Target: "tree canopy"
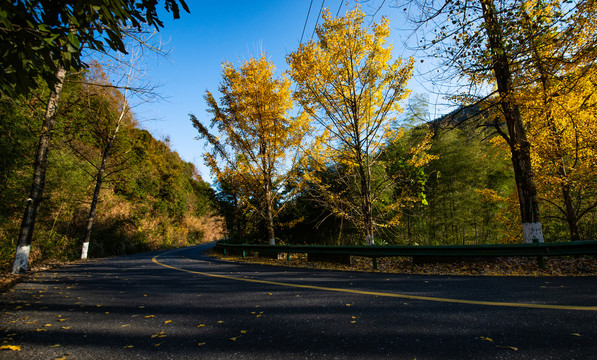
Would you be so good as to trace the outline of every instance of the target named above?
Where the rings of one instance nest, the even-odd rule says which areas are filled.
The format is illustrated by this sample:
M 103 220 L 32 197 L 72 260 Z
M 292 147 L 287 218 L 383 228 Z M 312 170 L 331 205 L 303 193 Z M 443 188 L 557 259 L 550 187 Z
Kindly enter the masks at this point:
M 56 73 L 58 68 L 77 71 L 85 67 L 83 49 L 105 52 L 111 50 L 126 53 L 123 37 L 127 28 L 141 29 L 141 26 L 162 27 L 163 23 L 158 16 L 158 6 L 162 1 L 154 0 L 109 0 L 87 1 L 65 0 L 26 0 L 24 1 L 4 1 L 0 5 L 0 92 L 12 96 L 27 94 L 35 89 L 40 78 L 52 88 L 57 82 Z M 180 7 L 189 12 L 185 0 L 164 0 L 163 7 L 177 19 L 180 15 Z
M 211 126 L 216 127 L 223 141 L 218 140 L 193 114 L 191 119 L 201 136 L 212 145 L 212 151 L 205 154 L 206 163 L 220 182 L 232 182 L 238 185 L 237 191 L 245 211 L 257 214 L 266 223 L 269 243 L 275 243 L 274 222 L 280 209 L 283 194 L 281 190 L 287 180 L 301 142 L 310 125 L 304 116 L 292 117 L 289 113 L 293 106 L 290 89 L 290 81 L 283 75 L 279 78 L 274 77 L 274 67 L 264 54 L 259 58 L 243 62 L 237 70 L 229 61 L 223 64 L 220 106 L 210 91 L 204 95 L 212 115 Z
M 390 30 L 388 19 L 383 19 L 379 24 L 365 25 L 365 14 L 357 8 L 342 17 L 333 18 L 328 11 L 323 13 L 323 24 L 316 28 L 318 39 L 302 45 L 286 59 L 291 68 L 290 74 L 297 85 L 295 96 L 306 114 L 313 119 L 320 131 L 313 146 L 305 155 L 306 164 L 304 177 L 328 210 L 352 222 L 361 229 L 368 244 L 373 244 L 375 230 L 396 220 L 391 217 L 382 223 L 383 213 L 393 212 L 399 214 L 400 201 L 396 199 L 392 206 L 382 210 L 379 206 L 387 192 L 399 181 L 402 174 L 390 171 L 383 156 L 383 149 L 390 142 L 401 136 L 403 130 L 392 127 L 401 111 L 400 101 L 409 95 L 406 84 L 411 75 L 413 60 L 392 59 L 392 46 L 386 43 Z M 422 151 L 414 151 L 411 166 L 419 166 L 426 161 Z M 329 176 L 328 171 L 332 171 L 336 186 L 331 186 L 322 179 Z

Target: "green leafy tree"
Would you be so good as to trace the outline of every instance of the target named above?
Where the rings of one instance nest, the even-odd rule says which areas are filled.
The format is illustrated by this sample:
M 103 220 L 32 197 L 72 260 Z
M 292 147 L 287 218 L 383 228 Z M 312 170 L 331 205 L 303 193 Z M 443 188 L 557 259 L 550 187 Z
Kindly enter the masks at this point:
M 31 189 L 25 210 L 19 235 L 12 272 L 21 273 L 26 272 L 35 222 L 42 199 L 46 180 L 47 163 L 59 100 L 67 70 L 79 70 L 85 65 L 81 58 L 85 48 L 102 52 L 111 50 L 126 52 L 123 42 L 124 30 L 129 25 L 139 28 L 145 24 L 159 28 L 162 24 L 159 20 L 156 10 L 157 0 L 143 1 L 108 0 L 98 4 L 68 1 L 60 2 L 49 1 L 41 1 L 3 2 L 0 9 L 0 41 L 2 45 L 0 94 L 12 96 L 26 94 L 39 85 L 37 80 L 41 77 L 50 90 L 35 159 Z M 178 2 L 188 11 L 184 1 L 165 0 L 165 9 L 172 12 L 175 18 L 179 16 Z M 102 38 L 102 33 L 108 36 Z
M 39 85 L 38 81 L 40 76 L 50 89 L 61 83 L 59 70 L 77 71 L 86 67 L 83 52 L 83 48 L 102 52 L 115 51 L 126 53 L 123 37 L 127 29 L 133 28 L 140 29 L 144 26 L 150 26 L 158 29 L 164 25 L 158 16 L 158 5 L 162 2 L 165 9 L 173 14 L 174 18 L 180 18 L 180 6 L 188 12 L 188 8 L 184 0 L 143 0 L 106 0 L 86 2 L 70 0 L 44 0 L 38 1 L 26 0 L 24 1 L 4 1 L 0 6 L 0 87 L 0 93 L 12 96 L 27 94 Z

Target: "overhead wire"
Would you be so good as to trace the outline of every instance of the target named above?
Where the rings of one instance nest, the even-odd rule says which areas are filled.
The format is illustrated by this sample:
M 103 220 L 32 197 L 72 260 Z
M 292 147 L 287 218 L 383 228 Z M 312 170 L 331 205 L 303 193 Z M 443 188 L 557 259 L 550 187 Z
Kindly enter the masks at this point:
M 311 0 L 309 7 L 308 12 L 304 25 L 301 36 L 300 43 L 301 45 L 302 43 L 302 42 L 304 34 L 308 20 L 310 13 L 313 2 L 313 0 Z
M 316 28 L 318 24 L 319 19 L 325 3 L 325 0 L 322 0 L 322 2 L 319 13 L 318 12 L 318 17 L 317 17 L 315 25 L 312 33 L 311 36 L 310 40 L 312 40 L 315 33 Z
M 341 1 L 336 14 L 336 17 L 338 17 L 340 11 L 344 1 L 345 0 L 341 0 Z
M 310 14 L 311 8 L 312 8 L 313 0 L 311 0 L 310 3 L 306 19 L 305 20 L 300 40 L 299 44 L 302 44 L 303 39 L 306 28 Z M 317 19 L 315 24 L 314 29 L 311 35 L 310 40 L 312 40 L 322 11 L 326 0 L 322 0 L 322 4 L 321 4 Z M 335 17 L 338 17 L 339 14 L 341 9 L 344 2 L 344 0 L 341 0 L 336 13 Z

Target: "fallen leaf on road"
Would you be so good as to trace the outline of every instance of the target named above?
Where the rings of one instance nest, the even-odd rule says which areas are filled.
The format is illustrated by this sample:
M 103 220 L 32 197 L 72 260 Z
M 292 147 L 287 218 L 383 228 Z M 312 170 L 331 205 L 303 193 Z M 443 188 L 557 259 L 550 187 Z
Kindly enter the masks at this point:
M 206 344 L 206 342 L 201 342 L 196 345 L 201 346 L 202 346 Z
M 0 350 L 8 350 L 17 351 L 21 351 L 21 347 L 17 345 L 2 345 L 1 347 L 0 345 Z
M 233 337 L 229 338 L 229 340 L 234 342 L 235 341 L 241 336 L 237 336 L 239 337 Z
M 204 324 L 201 324 L 197 325 L 198 328 L 203 327 L 206 325 Z
M 120 327 L 126 327 L 131 325 L 129 324 L 125 324 Z
M 154 315 L 149 315 L 145 316 L 145 318 L 152 318 L 156 316 Z
M 510 349 L 514 351 L 518 351 L 518 348 L 516 347 L 510 346 L 506 346 L 496 345 L 496 347 L 501 348 L 505 348 Z
M 571 333 L 572 336 L 576 336 L 579 337 L 582 336 L 578 333 Z
M 485 337 L 481 336 L 480 339 L 486 341 L 493 342 L 493 339 L 488 337 Z
M 221 324 L 224 322 L 224 321 L 221 320 L 216 323 Z
M 135 346 L 131 345 L 127 345 L 122 348 L 129 349 L 127 348 L 132 348 Z
M 35 330 L 38 331 L 36 332 L 47 331 L 47 329 L 46 329 L 39 328 Z
M 66 330 L 71 329 L 71 326 L 64 326 L 60 329 L 65 329 Z
M 56 344 L 49 347 L 53 348 L 59 347 L 62 345 L 58 344 Z
M 170 323 L 173 321 L 171 320 L 167 320 L 163 323 L 166 324 Z
M 155 338 L 158 337 L 160 338 L 165 337 L 167 336 L 163 330 L 151 336 L 151 338 Z
M 241 330 L 240 333 L 242 334 L 246 334 L 247 332 L 247 330 Z

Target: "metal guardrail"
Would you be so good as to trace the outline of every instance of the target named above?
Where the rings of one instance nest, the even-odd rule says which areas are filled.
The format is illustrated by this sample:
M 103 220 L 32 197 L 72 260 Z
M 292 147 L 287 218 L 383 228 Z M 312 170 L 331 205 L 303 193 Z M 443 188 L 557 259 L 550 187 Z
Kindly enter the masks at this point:
M 218 241 L 216 248 L 222 249 L 225 253 L 230 250 L 242 252 L 243 259 L 248 251 L 287 253 L 287 259 L 293 253 L 364 256 L 372 258 L 374 267 L 377 268 L 377 257 L 398 257 L 402 256 L 411 257 L 512 257 L 516 256 L 527 257 L 537 256 L 541 265 L 543 256 L 562 256 L 597 255 L 597 241 L 585 241 L 518 244 L 453 245 L 429 246 L 320 246 L 298 245 L 266 245 L 244 244 L 232 244 L 225 241 Z

